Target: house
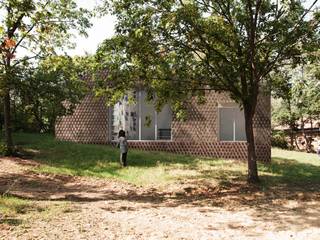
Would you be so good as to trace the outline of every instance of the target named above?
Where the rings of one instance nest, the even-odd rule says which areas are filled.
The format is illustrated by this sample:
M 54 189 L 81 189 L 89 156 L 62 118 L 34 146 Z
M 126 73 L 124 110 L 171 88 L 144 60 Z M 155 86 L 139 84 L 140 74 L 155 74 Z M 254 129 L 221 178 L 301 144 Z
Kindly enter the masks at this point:
M 103 99 L 97 99 L 91 94 L 87 95 L 76 108 L 72 115 L 57 118 L 55 133 L 57 139 L 82 143 L 101 144 L 112 144 L 115 139 L 120 128 L 126 131 L 129 141 L 130 148 L 152 151 L 163 151 L 184 154 L 231 159 L 245 160 L 247 156 L 247 147 L 243 112 L 236 103 L 231 100 L 226 93 L 207 92 L 207 101 L 203 104 L 197 104 L 194 100 L 187 106 L 188 112 L 187 121 L 176 120 L 169 106 L 164 106 L 161 112 L 156 112 L 154 106 L 146 101 L 146 93 L 142 91 L 135 91 L 132 96 L 136 99 L 133 104 L 126 96 L 113 107 L 107 107 Z M 260 95 L 254 120 L 255 141 L 257 156 L 259 161 L 269 162 L 271 158 L 271 129 L 270 96 Z

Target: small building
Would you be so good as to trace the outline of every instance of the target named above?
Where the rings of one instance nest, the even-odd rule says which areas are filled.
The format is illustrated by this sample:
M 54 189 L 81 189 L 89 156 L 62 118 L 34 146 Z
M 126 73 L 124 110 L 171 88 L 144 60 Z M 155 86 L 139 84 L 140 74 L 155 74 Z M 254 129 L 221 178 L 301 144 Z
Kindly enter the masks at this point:
M 237 104 L 231 100 L 227 94 L 210 91 L 206 93 L 207 102 L 203 104 L 198 104 L 193 99 L 187 106 L 187 117 L 185 121 L 177 120 L 168 105 L 164 106 L 161 111 L 157 112 L 152 104 L 146 101 L 146 93 L 142 91 L 136 91 L 131 94 L 136 101 L 131 101 L 127 95 L 113 107 L 107 107 L 103 98 L 96 99 L 93 94 L 88 94 L 75 109 L 72 115 L 57 118 L 55 133 L 57 139 L 81 143 L 98 144 L 111 144 L 116 141 L 118 130 L 125 130 L 129 141 L 129 147 L 149 151 L 160 151 L 209 157 L 242 160 L 247 159 L 247 149 L 244 114 Z M 270 96 L 260 95 L 258 102 L 254 122 L 255 141 L 257 157 L 259 161 L 269 162 L 271 158 L 271 106 Z

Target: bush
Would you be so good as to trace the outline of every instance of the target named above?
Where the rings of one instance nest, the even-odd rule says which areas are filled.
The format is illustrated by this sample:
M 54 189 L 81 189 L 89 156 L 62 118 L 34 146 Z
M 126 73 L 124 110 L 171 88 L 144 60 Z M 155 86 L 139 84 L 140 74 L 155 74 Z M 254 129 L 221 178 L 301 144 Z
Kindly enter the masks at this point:
M 277 147 L 283 149 L 289 149 L 288 143 L 286 137 L 286 135 L 282 132 L 276 131 L 278 132 L 272 132 L 272 134 L 271 143 L 272 147 Z
M 0 156 L 5 156 L 7 153 L 7 148 L 5 144 L 1 142 L 0 143 Z

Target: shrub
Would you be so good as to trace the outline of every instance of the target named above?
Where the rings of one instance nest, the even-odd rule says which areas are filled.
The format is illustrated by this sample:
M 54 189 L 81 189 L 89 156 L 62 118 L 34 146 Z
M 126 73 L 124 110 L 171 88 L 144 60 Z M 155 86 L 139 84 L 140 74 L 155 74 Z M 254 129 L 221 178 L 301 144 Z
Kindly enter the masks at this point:
M 285 136 L 284 132 L 277 131 L 273 131 L 272 134 L 271 143 L 272 147 L 277 147 L 283 149 L 289 149 L 288 143 L 286 138 L 286 134 Z
M 5 144 L 1 142 L 0 143 L 0 156 L 5 156 L 7 153 L 7 148 Z

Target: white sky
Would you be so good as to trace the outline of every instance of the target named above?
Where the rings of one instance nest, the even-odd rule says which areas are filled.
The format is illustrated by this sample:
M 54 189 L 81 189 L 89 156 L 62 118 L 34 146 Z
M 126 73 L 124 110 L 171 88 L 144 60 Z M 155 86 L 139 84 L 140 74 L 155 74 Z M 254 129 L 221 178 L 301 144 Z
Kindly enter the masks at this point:
M 72 40 L 76 43 L 76 48 L 68 50 L 67 53 L 71 55 L 85 55 L 86 53 L 90 54 L 94 54 L 99 44 L 104 40 L 113 36 L 114 34 L 114 29 L 116 18 L 110 15 L 100 18 L 96 18 L 92 19 L 93 26 L 87 31 L 88 35 L 88 39 L 82 36 L 76 36 L 76 40 Z M 78 6 L 88 9 L 93 9 L 96 4 L 97 0 L 77 0 Z
M 116 19 L 115 17 L 109 15 L 101 18 L 95 18 L 92 20 L 93 26 L 88 31 L 88 38 L 81 36 L 76 36 L 76 39 L 74 41 L 76 44 L 76 48 L 74 49 L 67 50 L 67 53 L 71 55 L 85 55 L 86 53 L 90 54 L 94 54 L 99 44 L 104 40 L 113 36 L 115 31 L 114 30 L 115 23 Z M 96 4 L 97 0 L 77 0 L 78 5 L 84 8 L 93 9 Z M 310 6 L 315 0 L 306 0 L 306 6 Z M 318 7 L 320 7 L 320 0 L 317 4 Z

